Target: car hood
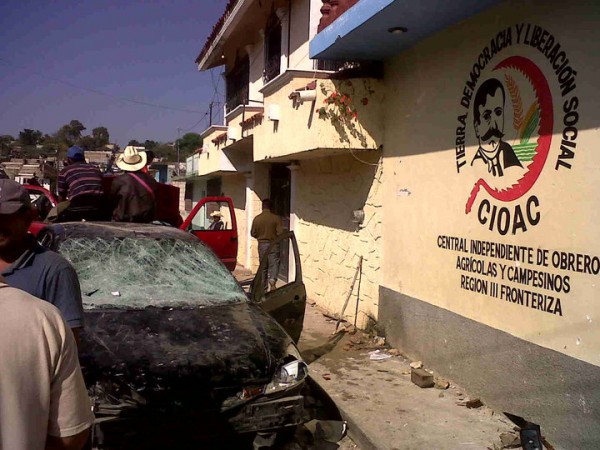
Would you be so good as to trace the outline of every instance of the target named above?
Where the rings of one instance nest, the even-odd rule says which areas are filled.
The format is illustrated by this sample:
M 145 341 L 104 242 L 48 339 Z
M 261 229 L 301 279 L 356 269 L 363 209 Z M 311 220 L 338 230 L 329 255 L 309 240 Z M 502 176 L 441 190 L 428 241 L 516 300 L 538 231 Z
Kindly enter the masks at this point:
M 86 311 L 80 352 L 82 368 L 88 385 L 101 381 L 126 385 L 137 392 L 153 392 L 168 391 L 185 393 L 263 384 L 270 381 L 277 366 L 287 355 L 287 347 L 291 340 L 276 322 L 253 304 L 244 302 L 219 306 L 188 308 L 163 308 L 151 307 L 141 310 L 103 308 Z

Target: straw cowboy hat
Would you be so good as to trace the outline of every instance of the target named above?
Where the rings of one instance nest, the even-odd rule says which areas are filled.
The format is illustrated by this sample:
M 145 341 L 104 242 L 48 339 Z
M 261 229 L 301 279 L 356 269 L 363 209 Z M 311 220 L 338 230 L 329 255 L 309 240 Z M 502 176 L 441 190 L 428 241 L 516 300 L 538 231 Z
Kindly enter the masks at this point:
M 210 214 L 210 217 L 222 217 L 222 213 L 219 211 L 215 211 Z
M 117 157 L 116 164 L 121 170 L 129 172 L 133 172 L 137 171 L 141 169 L 146 165 L 147 161 L 147 154 L 143 151 L 139 151 L 139 152 L 135 149 L 130 147 L 126 147 L 123 153 Z

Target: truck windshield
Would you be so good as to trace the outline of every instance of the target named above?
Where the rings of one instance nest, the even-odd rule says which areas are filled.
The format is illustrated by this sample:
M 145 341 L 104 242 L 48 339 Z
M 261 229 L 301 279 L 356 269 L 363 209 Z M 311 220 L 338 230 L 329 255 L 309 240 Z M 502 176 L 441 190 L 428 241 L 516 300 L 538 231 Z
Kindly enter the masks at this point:
M 75 237 L 64 240 L 60 246 L 60 253 L 69 260 L 74 267 L 80 279 L 84 308 L 89 309 L 111 306 L 131 308 L 193 306 L 208 306 L 246 301 L 246 296 L 234 278 L 209 249 L 199 242 L 175 239 L 166 239 L 142 237 Z

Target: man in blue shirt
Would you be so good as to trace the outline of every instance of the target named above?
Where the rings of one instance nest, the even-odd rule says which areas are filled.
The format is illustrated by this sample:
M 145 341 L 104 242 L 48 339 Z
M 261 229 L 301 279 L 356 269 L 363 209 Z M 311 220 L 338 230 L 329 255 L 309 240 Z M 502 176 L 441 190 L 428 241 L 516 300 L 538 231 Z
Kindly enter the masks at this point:
M 56 253 L 43 248 L 28 231 L 30 225 L 35 215 L 27 191 L 19 184 L 11 180 L 0 179 L 0 274 L 10 286 L 23 290 L 54 305 L 58 308 L 77 339 L 79 330 L 83 325 L 83 309 L 79 281 L 75 271 L 68 261 Z

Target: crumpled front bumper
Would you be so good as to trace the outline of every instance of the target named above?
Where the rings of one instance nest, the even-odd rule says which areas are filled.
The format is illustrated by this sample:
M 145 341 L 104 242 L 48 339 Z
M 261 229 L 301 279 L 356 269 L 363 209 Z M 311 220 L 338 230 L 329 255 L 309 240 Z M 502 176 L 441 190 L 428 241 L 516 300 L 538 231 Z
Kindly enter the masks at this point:
M 295 426 L 303 423 L 308 420 L 308 416 L 304 406 L 304 395 L 294 395 L 270 400 L 263 400 L 249 403 L 245 405 L 231 417 L 228 421 L 235 432 L 240 433 L 244 433 L 273 430 L 285 427 Z

